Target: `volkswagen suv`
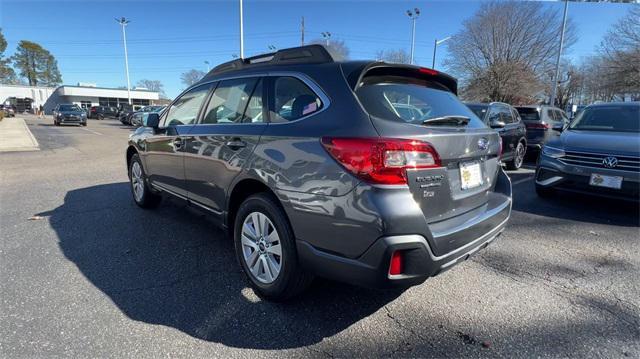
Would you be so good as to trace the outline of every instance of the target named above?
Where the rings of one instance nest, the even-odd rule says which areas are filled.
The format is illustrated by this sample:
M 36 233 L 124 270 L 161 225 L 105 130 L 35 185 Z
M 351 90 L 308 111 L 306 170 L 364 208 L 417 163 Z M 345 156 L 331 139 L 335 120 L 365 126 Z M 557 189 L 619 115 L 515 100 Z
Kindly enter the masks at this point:
M 427 68 L 370 61 L 336 62 L 323 46 L 312 45 L 234 61 L 217 66 L 200 81 L 183 92 L 161 115 L 149 114 L 130 138 L 126 158 L 134 202 L 144 209 L 156 207 L 165 193 L 207 211 L 233 238 L 237 258 L 253 289 L 266 299 L 281 300 L 301 292 L 315 275 L 368 287 L 409 286 L 419 284 L 461 262 L 488 245 L 502 233 L 511 212 L 511 184 L 500 165 L 500 138 L 456 98 L 457 81 L 448 75 Z

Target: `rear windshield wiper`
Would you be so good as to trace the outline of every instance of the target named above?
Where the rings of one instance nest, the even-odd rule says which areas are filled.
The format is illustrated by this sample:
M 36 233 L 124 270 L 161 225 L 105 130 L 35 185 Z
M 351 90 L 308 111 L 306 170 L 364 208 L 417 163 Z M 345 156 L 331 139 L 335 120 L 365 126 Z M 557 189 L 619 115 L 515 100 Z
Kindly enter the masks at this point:
M 431 118 L 424 120 L 421 124 L 428 125 L 439 125 L 462 126 L 466 126 L 470 122 L 470 118 L 465 116 L 452 115 L 446 116 Z

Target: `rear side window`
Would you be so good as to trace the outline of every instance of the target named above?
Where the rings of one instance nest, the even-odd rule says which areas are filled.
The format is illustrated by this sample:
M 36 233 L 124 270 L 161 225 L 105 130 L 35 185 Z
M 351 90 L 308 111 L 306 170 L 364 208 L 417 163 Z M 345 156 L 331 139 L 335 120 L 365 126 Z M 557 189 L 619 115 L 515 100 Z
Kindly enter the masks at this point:
M 273 101 L 271 118 L 271 122 L 286 122 L 296 120 L 308 116 L 321 110 L 323 106 L 323 104 L 319 97 L 302 81 L 293 77 L 278 77 L 273 80 Z
M 376 76 L 366 78 L 360 87 L 356 89 L 356 94 L 367 112 L 372 116 L 383 119 L 404 123 L 408 123 L 421 125 L 425 120 L 447 116 L 463 116 L 471 119 L 466 127 L 475 128 L 486 127 L 482 120 L 477 116 L 452 93 L 439 84 L 423 80 L 393 76 Z
M 509 124 L 514 122 L 513 116 L 509 108 L 505 106 L 500 106 L 500 112 L 502 121 L 506 124 Z
M 217 124 L 250 123 L 263 122 L 262 114 L 262 101 L 261 80 L 254 78 L 245 78 L 232 80 L 222 81 L 215 90 L 209 102 L 202 121 L 203 124 Z M 249 106 L 253 109 L 250 113 L 245 111 Z

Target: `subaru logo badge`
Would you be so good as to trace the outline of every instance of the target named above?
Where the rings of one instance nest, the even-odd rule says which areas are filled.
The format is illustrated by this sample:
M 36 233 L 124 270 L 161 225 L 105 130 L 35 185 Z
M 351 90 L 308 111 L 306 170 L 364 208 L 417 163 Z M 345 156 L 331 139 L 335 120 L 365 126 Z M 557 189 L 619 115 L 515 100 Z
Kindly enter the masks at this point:
M 489 143 L 488 139 L 483 137 L 484 138 L 480 138 L 477 143 L 479 149 L 481 150 L 485 150 L 488 148 L 489 144 Z
M 609 157 L 605 157 L 602 162 L 605 168 L 614 168 L 616 167 L 618 163 L 618 159 L 617 158 L 612 156 L 607 156 Z

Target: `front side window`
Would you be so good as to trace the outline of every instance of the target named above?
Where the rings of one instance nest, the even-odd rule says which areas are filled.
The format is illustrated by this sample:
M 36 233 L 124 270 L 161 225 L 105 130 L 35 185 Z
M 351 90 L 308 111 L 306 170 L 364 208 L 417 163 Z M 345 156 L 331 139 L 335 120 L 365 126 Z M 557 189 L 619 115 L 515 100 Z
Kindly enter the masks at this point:
M 484 120 L 488 109 L 489 107 L 488 105 L 474 104 L 467 104 L 467 108 L 468 106 L 480 119 Z
M 595 131 L 629 132 L 636 133 L 640 132 L 640 106 L 608 105 L 610 106 L 599 106 L 590 108 L 588 107 L 581 112 L 572 123 L 570 128 L 574 130 Z
M 254 78 L 247 78 L 222 81 L 215 90 L 206 108 L 202 122 L 204 124 L 227 124 L 252 123 L 263 122 L 262 113 L 262 80 Z
M 514 122 L 513 120 L 513 116 L 509 108 L 504 106 L 502 106 L 500 107 L 501 117 L 502 121 L 506 124 L 509 124 Z
M 206 84 L 192 89 L 185 93 L 180 98 L 173 102 L 166 112 L 166 116 L 163 123 L 163 127 L 194 124 L 200 108 L 210 88 L 210 84 Z
M 320 99 L 305 83 L 298 79 L 293 77 L 279 77 L 274 79 L 274 101 L 273 112 L 271 118 L 271 122 L 284 122 L 296 120 L 307 116 L 317 112 L 324 106 Z

